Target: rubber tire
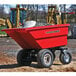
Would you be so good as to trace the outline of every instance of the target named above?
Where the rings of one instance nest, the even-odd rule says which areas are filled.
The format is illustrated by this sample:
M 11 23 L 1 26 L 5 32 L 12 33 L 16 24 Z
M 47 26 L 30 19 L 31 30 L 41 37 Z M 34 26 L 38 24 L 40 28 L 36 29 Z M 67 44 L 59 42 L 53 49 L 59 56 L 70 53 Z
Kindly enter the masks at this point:
M 19 52 L 17 56 L 17 63 L 21 66 L 29 66 L 31 63 L 32 62 L 31 57 L 29 52 L 28 51 L 30 50 L 23 50 L 19 51 Z M 28 53 L 27 54 L 27 52 L 28 52 Z M 29 58 L 28 59 L 28 57 L 29 57 Z
M 40 68 L 48 68 L 53 64 L 53 60 L 54 58 L 53 54 L 50 50 L 46 49 L 43 49 L 39 51 L 37 57 L 37 61 Z M 43 58 L 44 60 L 44 55 L 48 53 L 49 55 L 50 53 L 51 59 L 51 61 L 49 65 L 47 65 L 45 64 Z
M 69 56 L 69 61 L 67 63 L 64 58 L 64 53 L 60 53 L 60 54 L 59 58 L 61 63 L 63 64 L 67 64 L 71 63 L 72 59 L 72 56 L 70 52 L 66 52 Z

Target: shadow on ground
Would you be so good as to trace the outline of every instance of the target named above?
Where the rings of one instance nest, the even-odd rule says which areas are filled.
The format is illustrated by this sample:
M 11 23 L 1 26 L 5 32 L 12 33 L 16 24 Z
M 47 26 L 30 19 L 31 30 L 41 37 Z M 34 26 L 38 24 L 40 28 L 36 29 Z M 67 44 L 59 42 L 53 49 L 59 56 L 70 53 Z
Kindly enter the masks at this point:
M 9 69 L 13 68 L 22 67 L 17 64 L 9 64 L 7 65 L 0 65 L 0 69 Z
M 7 65 L 0 65 L 0 69 L 9 69 L 14 68 L 23 67 L 17 64 L 9 64 Z M 32 64 L 28 67 L 39 68 L 41 68 L 36 64 Z M 60 66 L 62 64 L 52 64 L 55 65 Z

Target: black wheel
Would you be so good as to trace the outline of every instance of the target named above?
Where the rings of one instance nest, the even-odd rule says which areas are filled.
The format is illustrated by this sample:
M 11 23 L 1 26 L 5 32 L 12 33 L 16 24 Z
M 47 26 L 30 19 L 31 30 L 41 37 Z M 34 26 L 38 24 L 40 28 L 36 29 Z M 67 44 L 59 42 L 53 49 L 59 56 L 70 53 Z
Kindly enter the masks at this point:
M 24 66 L 29 66 L 31 64 L 32 60 L 31 61 L 30 51 L 28 50 L 23 50 L 19 51 L 19 52 L 17 56 L 17 61 L 19 65 Z
M 65 54 L 63 53 L 60 54 L 60 57 L 59 57 L 62 64 L 69 64 L 71 62 L 72 58 L 71 53 L 67 52 Z
M 53 53 L 53 57 L 54 55 L 53 60 L 54 62 L 56 55 L 55 57 L 55 53 Z
M 53 54 L 50 50 L 46 49 L 42 49 L 44 50 L 40 50 L 38 53 L 37 57 L 38 65 L 43 68 L 49 68 L 53 63 L 53 58 L 54 58 Z

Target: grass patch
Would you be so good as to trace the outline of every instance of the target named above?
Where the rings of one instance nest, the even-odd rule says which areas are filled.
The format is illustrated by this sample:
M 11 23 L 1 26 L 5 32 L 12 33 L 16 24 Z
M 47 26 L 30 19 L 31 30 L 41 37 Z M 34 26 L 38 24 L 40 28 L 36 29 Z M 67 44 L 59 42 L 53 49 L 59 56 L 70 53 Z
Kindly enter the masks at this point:
M 6 33 L 2 31 L 1 32 L 2 29 L 6 29 L 8 27 L 4 26 L 0 26 L 0 31 L 0 35 L 6 35 Z

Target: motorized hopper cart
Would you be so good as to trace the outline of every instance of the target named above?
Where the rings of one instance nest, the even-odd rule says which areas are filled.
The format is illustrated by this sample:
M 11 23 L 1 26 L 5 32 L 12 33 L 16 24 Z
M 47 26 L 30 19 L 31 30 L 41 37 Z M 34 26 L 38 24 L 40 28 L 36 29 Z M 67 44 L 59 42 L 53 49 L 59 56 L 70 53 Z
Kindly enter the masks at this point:
M 39 66 L 42 67 L 48 68 L 52 65 L 54 60 L 55 60 L 55 52 L 56 50 L 60 50 L 60 54 L 59 58 L 62 64 L 68 64 L 70 63 L 72 59 L 71 54 L 66 50 L 68 49 L 64 48 L 61 47 L 67 45 L 67 40 L 68 28 L 69 24 L 62 24 L 58 25 L 53 25 L 41 26 L 37 27 L 23 28 L 19 28 L 5 29 L 1 31 L 4 31 L 13 39 L 23 48 L 21 51 L 20 50 L 17 56 L 17 61 L 19 65 L 29 65 L 32 63 L 30 62 L 37 61 Z

